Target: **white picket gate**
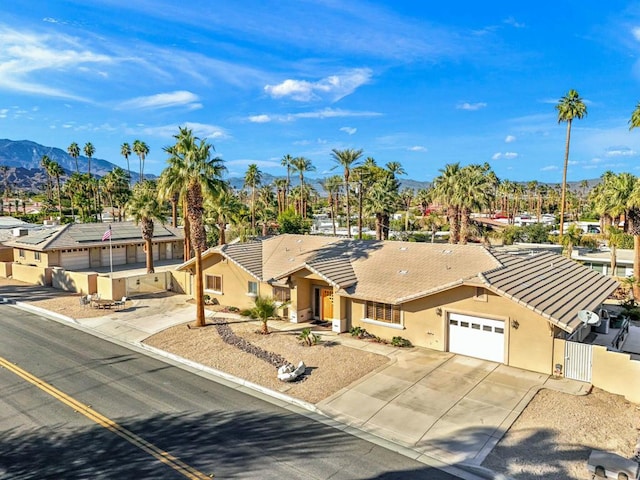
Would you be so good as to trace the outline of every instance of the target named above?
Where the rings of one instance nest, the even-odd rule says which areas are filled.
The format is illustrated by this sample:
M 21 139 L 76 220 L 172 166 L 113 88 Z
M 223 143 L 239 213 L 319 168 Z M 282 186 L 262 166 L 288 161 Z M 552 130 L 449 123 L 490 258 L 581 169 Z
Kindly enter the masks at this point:
M 591 383 L 592 367 L 592 345 L 588 344 L 566 341 L 565 346 L 565 377 L 571 379 Z

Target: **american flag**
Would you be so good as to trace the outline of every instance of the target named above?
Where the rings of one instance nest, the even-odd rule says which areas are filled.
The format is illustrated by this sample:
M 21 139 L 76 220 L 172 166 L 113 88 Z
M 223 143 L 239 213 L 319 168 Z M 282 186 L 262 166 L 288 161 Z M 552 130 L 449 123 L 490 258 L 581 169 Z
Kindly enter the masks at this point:
M 102 237 L 102 241 L 105 241 L 110 239 L 112 235 L 111 225 L 109 227 L 105 233 L 104 233 Z

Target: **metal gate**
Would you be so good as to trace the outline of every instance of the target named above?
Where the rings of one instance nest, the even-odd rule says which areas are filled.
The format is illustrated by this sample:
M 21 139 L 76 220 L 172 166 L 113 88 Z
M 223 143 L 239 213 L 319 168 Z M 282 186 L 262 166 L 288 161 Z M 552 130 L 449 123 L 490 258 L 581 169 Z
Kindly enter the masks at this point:
M 588 344 L 566 341 L 565 348 L 565 377 L 571 379 L 591 383 L 592 367 L 592 345 Z

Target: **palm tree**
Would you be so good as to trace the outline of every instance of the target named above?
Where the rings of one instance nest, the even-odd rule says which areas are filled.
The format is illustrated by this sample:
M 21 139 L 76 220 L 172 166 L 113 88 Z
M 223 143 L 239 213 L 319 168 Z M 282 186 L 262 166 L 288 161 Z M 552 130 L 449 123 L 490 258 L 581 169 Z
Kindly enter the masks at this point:
M 156 183 L 148 180 L 138 184 L 134 187 L 133 194 L 127 205 L 128 212 L 133 218 L 136 224 L 141 224 L 142 237 L 145 242 L 146 262 L 147 273 L 154 273 L 153 254 L 152 247 L 153 249 L 154 218 L 164 224 L 165 220 L 164 207 L 158 199 Z
M 584 102 L 580 97 L 576 90 L 571 89 L 565 96 L 561 98 L 555 108 L 558 113 L 558 123 L 565 122 L 567 123 L 564 164 L 563 171 L 562 190 L 560 210 L 560 227 L 559 229 L 560 243 L 562 243 L 563 230 L 564 226 L 564 219 L 567 185 L 566 180 L 569 156 L 570 139 L 572 122 L 575 118 L 580 119 L 584 118 L 587 114 L 587 108 Z
M 47 179 L 47 199 L 50 203 L 52 200 L 52 179 L 50 171 L 51 159 L 47 155 L 43 155 L 40 164 L 44 171 L 46 175 Z
M 120 219 L 122 216 L 122 208 L 127 202 L 131 194 L 127 174 L 121 167 L 115 167 L 112 171 L 106 174 L 101 180 L 103 187 L 102 191 L 111 207 L 112 212 L 112 216 L 115 220 L 115 208 L 118 207 Z
M 75 160 L 76 169 L 76 173 L 79 173 L 79 169 L 78 158 L 80 155 L 80 149 L 77 143 L 73 142 L 74 143 L 71 143 L 67 150 L 68 154 Z
M 88 159 L 88 172 L 90 178 L 91 176 L 91 159 L 95 152 L 95 147 L 89 142 L 87 142 L 84 147 L 84 151 L 85 155 Z
M 144 180 L 144 165 L 145 159 L 149 152 L 149 148 L 145 142 L 136 139 L 133 143 L 133 151 L 139 158 L 139 164 L 140 168 L 139 172 L 140 172 L 138 181 L 141 182 Z
M 50 174 L 55 178 L 57 190 L 58 208 L 60 220 L 62 220 L 61 192 L 60 177 L 64 174 L 64 170 L 58 162 L 52 161 L 49 167 Z
M 225 168 L 221 159 L 217 157 L 211 158 L 213 146 L 204 140 L 194 136 L 192 130 L 181 126 L 178 134 L 174 136 L 176 144 L 164 149 L 170 156 L 168 160 L 169 165 L 161 177 L 162 188 L 160 192 L 180 192 L 186 202 L 187 216 L 189 220 L 189 235 L 195 256 L 195 271 L 196 327 L 205 326 L 204 307 L 203 276 L 201 254 L 206 247 L 206 238 L 203 222 L 203 208 L 204 196 L 217 197 L 224 189 L 224 182 L 220 179 Z
M 125 159 L 127 163 L 127 171 L 129 179 L 129 184 L 131 184 L 131 173 L 130 169 L 129 158 L 132 152 L 130 145 L 126 142 L 124 142 L 121 147 L 121 154 Z
M 400 175 L 405 175 L 406 173 L 400 162 L 395 161 L 391 161 L 386 164 L 385 167 L 392 175 L 395 178 Z
M 398 192 L 399 185 L 396 179 L 390 173 L 374 184 L 369 190 L 366 199 L 366 210 L 375 215 L 376 237 L 377 240 L 386 240 L 389 236 L 389 218 L 391 213 L 395 212 L 400 203 Z
M 460 212 L 459 203 L 460 205 L 459 182 L 461 169 L 458 162 L 453 164 L 447 164 L 444 169 L 440 169 L 441 174 L 433 180 L 434 190 L 434 198 L 442 205 L 446 208 L 446 215 L 450 228 L 449 243 L 458 243 L 460 232 L 460 220 L 459 216 Z
M 259 319 L 262 323 L 262 327 L 261 334 L 269 334 L 268 326 L 267 323 L 269 319 L 277 317 L 277 313 L 278 307 L 275 300 L 270 297 L 258 296 L 255 300 L 255 306 L 250 311 L 250 315 L 252 318 Z
M 242 204 L 229 186 L 226 186 L 215 198 L 207 199 L 205 211 L 219 231 L 218 240 L 218 245 L 222 245 L 226 244 L 226 229 L 228 224 L 236 221 L 245 207 Z
M 466 244 L 470 235 L 469 224 L 470 226 L 470 217 L 472 212 L 481 212 L 490 206 L 493 201 L 493 197 L 495 190 L 495 186 L 493 182 L 493 177 L 488 173 L 491 171 L 489 165 L 470 165 L 466 166 L 460 170 L 459 175 L 455 198 L 457 199 L 460 211 L 460 244 Z
M 335 175 L 337 176 L 332 176 L 325 179 L 321 182 L 323 189 L 327 192 L 328 196 L 328 201 L 330 209 L 332 222 L 333 231 L 333 235 L 336 236 L 336 220 L 337 202 L 338 204 L 337 196 L 340 186 L 342 182 L 342 177 Z
M 435 211 L 431 211 L 424 220 L 425 227 L 429 229 L 431 233 L 431 243 L 435 243 L 435 239 L 437 231 L 439 230 L 442 225 L 441 217 Z
M 405 186 L 400 193 L 400 196 L 405 207 L 405 231 L 409 231 L 409 217 L 410 211 L 414 198 L 414 190 Z
M 292 169 L 292 163 L 294 159 L 290 154 L 285 154 L 281 160 L 281 165 L 286 167 L 287 170 L 286 187 L 284 195 L 284 205 L 282 211 L 286 210 L 288 207 L 288 201 L 291 182 L 290 180 L 290 176 Z
M 244 186 L 247 187 L 247 186 L 251 188 L 251 226 L 253 234 L 255 234 L 255 214 L 256 192 L 256 188 L 260 185 L 262 178 L 262 173 L 258 168 L 257 164 L 250 164 L 245 174 L 244 181 Z
M 578 244 L 582 236 L 582 230 L 574 224 L 571 224 L 567 230 L 566 234 L 562 238 L 562 244 L 565 248 L 566 253 L 568 258 L 571 259 L 572 255 L 573 247 Z
M 349 182 L 351 170 L 352 168 L 357 166 L 359 162 L 358 162 L 363 153 L 362 149 L 358 150 L 348 149 L 342 150 L 332 149 L 331 157 L 337 163 L 332 169 L 341 167 L 343 170 L 346 200 L 346 220 L 347 234 L 348 238 L 351 238 L 351 228 L 350 207 L 349 190 L 350 192 Z
M 286 198 L 288 186 L 287 180 L 282 178 L 278 178 L 274 180 L 274 184 L 276 188 L 277 195 L 278 213 L 279 214 L 286 210 L 287 207 L 286 202 Z
M 303 219 L 306 218 L 306 207 L 304 199 L 305 188 L 304 187 L 304 172 L 315 171 L 315 167 L 312 164 L 311 160 L 304 157 L 295 157 L 291 162 L 292 172 L 298 172 L 300 181 L 299 196 L 299 213 Z

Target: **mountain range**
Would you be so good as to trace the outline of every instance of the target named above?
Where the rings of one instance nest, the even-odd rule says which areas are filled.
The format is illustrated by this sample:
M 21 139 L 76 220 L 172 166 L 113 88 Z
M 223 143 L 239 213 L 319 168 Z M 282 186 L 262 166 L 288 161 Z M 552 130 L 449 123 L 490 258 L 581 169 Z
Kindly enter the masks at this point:
M 34 192 L 42 191 L 47 179 L 40 163 L 43 156 L 47 155 L 50 159 L 59 163 L 68 175 L 76 171 L 76 160 L 63 149 L 41 145 L 32 141 L 26 140 L 17 141 L 6 139 L 0 139 L 0 165 L 9 167 L 7 180 L 14 191 L 18 190 Z M 97 177 L 101 177 L 113 170 L 117 165 L 107 160 L 91 157 L 91 173 Z M 401 188 L 409 188 L 415 191 L 431 186 L 431 182 L 400 178 Z M 321 195 L 325 194 L 321 184 L 322 178 L 305 177 L 305 182 L 311 185 Z M 134 184 L 139 178 L 138 169 L 138 156 L 132 155 L 129 160 L 132 168 L 131 175 Z M 231 186 L 238 190 L 243 188 L 244 178 L 235 177 L 227 179 Z M 262 184 L 270 184 L 277 178 L 282 178 L 283 175 L 275 176 L 263 171 L 262 176 Z M 89 159 L 85 156 L 81 156 L 77 159 L 80 172 L 86 172 Z M 580 182 L 568 182 L 568 188 L 577 189 Z M 590 188 L 598 183 L 600 179 L 587 180 Z M 292 175 L 292 184 L 297 186 L 297 175 Z M 145 173 L 145 178 L 155 178 L 155 175 Z

